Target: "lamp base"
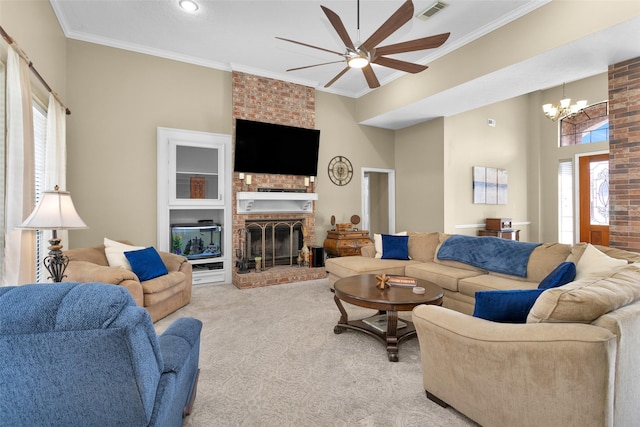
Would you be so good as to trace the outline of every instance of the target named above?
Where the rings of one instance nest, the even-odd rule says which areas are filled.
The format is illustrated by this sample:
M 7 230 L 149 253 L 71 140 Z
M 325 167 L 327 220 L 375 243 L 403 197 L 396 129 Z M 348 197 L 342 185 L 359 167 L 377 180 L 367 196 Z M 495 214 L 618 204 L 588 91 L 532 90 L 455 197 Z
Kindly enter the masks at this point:
M 49 252 L 48 256 L 44 258 L 44 265 L 51 276 L 47 277 L 51 279 L 55 282 L 62 282 L 63 278 L 67 276 L 63 275 L 69 263 L 69 259 L 67 256 L 63 255 L 61 250 L 63 246 L 60 244 L 61 240 L 55 236 L 49 240 Z

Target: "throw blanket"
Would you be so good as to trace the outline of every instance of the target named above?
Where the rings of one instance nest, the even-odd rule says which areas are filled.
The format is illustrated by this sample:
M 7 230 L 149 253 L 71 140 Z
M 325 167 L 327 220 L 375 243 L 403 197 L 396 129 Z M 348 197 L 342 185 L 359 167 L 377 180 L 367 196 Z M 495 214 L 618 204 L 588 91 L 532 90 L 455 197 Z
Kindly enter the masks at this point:
M 450 260 L 457 261 L 490 271 L 523 277 L 527 277 L 527 264 L 532 251 L 542 243 L 532 243 L 509 240 L 489 236 L 481 237 L 462 235 L 453 235 L 443 242 L 437 254 L 437 258 L 441 260 Z

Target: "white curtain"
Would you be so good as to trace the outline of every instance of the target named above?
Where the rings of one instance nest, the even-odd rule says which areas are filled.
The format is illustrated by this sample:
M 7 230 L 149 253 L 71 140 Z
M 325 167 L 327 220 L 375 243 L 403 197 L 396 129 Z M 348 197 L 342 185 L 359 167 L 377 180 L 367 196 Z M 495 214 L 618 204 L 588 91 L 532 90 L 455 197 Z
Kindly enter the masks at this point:
M 56 98 L 53 93 L 50 93 L 47 114 L 47 127 L 45 151 L 44 178 L 44 191 L 52 191 L 56 185 L 62 190 L 66 190 L 66 109 Z M 66 245 L 68 241 L 68 232 L 65 230 L 58 230 L 57 234 L 60 239 L 62 244 Z M 43 244 L 40 249 L 40 259 L 43 259 L 48 253 L 47 245 Z M 43 236 L 45 241 L 51 240 L 52 230 L 45 230 Z M 63 250 L 70 248 L 66 247 Z
M 7 112 L 6 172 L 5 213 L 5 244 L 3 285 L 15 285 L 35 282 L 35 232 L 16 229 L 32 211 L 34 207 L 34 148 L 32 106 L 32 97 L 27 64 L 13 48 L 9 45 L 7 61 Z

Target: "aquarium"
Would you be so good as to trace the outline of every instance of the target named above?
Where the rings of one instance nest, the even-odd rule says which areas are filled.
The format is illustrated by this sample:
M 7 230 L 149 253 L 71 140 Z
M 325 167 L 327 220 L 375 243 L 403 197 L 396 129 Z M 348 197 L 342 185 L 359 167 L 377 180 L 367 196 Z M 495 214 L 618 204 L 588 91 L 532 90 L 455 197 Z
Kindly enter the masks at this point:
M 197 259 L 218 257 L 222 256 L 222 227 L 217 224 L 173 224 L 171 227 L 171 251 L 172 253 L 184 256 L 188 259 Z

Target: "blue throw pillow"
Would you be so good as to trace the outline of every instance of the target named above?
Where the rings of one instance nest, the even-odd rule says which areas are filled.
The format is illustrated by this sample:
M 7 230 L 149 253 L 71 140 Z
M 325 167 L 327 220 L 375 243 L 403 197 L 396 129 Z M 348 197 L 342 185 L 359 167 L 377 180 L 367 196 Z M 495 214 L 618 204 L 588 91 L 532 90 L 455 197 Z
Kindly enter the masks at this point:
M 475 293 L 475 306 L 473 316 L 496 322 L 515 323 L 525 323 L 529 312 L 538 297 L 546 289 L 533 289 L 529 290 L 504 290 L 480 291 Z
M 152 246 L 144 249 L 124 252 L 124 254 L 131 266 L 132 270 L 138 277 L 140 281 L 144 281 L 168 274 L 168 271 L 157 251 Z
M 388 259 L 409 260 L 408 251 L 408 242 L 409 236 L 397 236 L 385 234 L 382 234 L 382 259 Z
M 560 264 L 539 283 L 538 289 L 547 289 L 564 285 L 574 280 L 576 273 L 576 265 L 572 262 L 564 262 Z

